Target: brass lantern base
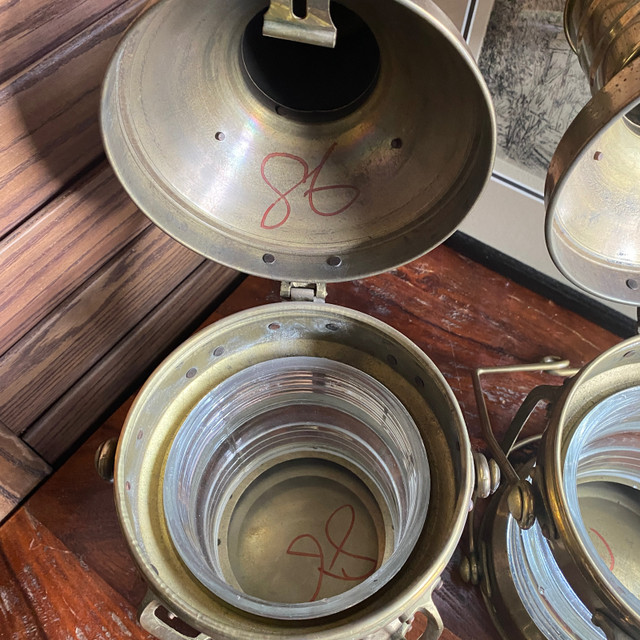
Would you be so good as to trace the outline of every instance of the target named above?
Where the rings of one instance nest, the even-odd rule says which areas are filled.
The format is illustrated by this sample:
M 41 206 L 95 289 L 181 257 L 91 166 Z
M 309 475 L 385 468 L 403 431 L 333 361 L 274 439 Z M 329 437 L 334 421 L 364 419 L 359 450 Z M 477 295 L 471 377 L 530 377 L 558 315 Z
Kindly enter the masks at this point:
M 262 640 L 266 637 L 335 639 L 402 637 L 418 610 L 429 619 L 426 638 L 437 639 L 443 627 L 430 598 L 461 534 L 469 508 L 473 478 L 470 446 L 462 415 L 453 394 L 433 363 L 412 343 L 390 327 L 364 314 L 328 304 L 286 302 L 253 309 L 220 321 L 193 337 L 169 357 L 148 381 L 131 410 L 119 443 L 116 463 L 115 488 L 118 511 L 129 547 L 155 597 L 140 619 L 149 631 L 170 638 L 178 638 L 154 613 L 159 602 L 205 636 L 219 639 Z M 260 363 L 301 357 L 321 358 L 355 367 L 382 385 L 395 396 L 413 419 L 430 464 L 431 493 L 425 521 L 411 554 L 398 573 L 365 600 L 333 615 L 310 619 L 288 620 L 250 614 L 214 595 L 187 568 L 176 550 L 165 516 L 164 495 L 168 454 L 178 433 L 199 401 L 233 375 Z M 376 490 L 368 491 L 352 476 L 350 491 L 372 515 L 373 529 L 382 533 L 389 518 L 384 511 L 375 516 Z M 345 475 L 344 469 L 320 478 L 325 487 Z M 300 469 L 281 469 L 277 473 L 299 474 Z M 265 484 L 255 489 L 263 498 L 268 488 Z M 247 506 L 256 504 L 255 495 L 248 493 Z M 310 552 L 307 547 L 295 546 L 300 553 Z

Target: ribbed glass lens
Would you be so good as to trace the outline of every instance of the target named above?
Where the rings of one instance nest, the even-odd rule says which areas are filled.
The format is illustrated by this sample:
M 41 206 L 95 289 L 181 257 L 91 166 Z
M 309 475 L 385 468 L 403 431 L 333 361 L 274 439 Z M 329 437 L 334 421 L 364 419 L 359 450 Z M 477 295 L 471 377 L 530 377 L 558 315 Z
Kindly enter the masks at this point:
M 188 568 L 208 589 L 234 606 L 259 615 L 285 619 L 301 619 L 335 614 L 367 598 L 398 572 L 408 557 L 424 525 L 430 492 L 429 467 L 423 441 L 409 412 L 387 388 L 368 375 L 346 364 L 317 357 L 288 357 L 256 364 L 234 375 L 208 393 L 189 414 L 171 446 L 165 470 L 163 492 L 165 518 L 175 547 Z
M 521 530 L 513 518 L 509 518 L 507 528 L 507 544 L 509 565 L 516 589 L 527 612 L 539 630 L 550 640 L 605 640 L 603 631 L 591 623 L 592 615 L 572 589 L 563 575 L 537 522 L 531 529 Z
M 591 409 L 581 421 L 570 442 L 565 459 L 563 484 L 569 510 L 579 536 L 589 555 L 614 591 L 635 610 L 640 610 L 640 563 L 637 552 L 640 547 L 640 386 L 624 389 L 611 395 Z

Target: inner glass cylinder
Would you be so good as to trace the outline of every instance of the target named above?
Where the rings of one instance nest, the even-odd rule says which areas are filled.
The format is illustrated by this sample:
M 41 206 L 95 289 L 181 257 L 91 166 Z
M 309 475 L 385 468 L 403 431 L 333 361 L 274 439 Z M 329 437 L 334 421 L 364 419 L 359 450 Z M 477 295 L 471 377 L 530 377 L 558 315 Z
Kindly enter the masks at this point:
M 640 607 L 640 563 L 637 557 L 637 550 L 640 543 L 640 387 L 632 387 L 611 395 L 591 409 L 580 422 L 571 439 L 565 459 L 563 485 L 572 519 L 589 556 L 607 581 L 630 606 Z M 517 591 L 528 614 L 545 637 L 561 640 L 596 640 L 605 638 L 604 632 L 591 621 L 592 613 L 576 595 L 558 565 L 538 523 L 528 530 L 521 530 L 511 517 L 506 528 L 509 565 Z
M 637 553 L 640 543 L 640 385 L 615 393 L 596 405 L 581 421 L 568 447 L 564 468 L 563 481 L 568 507 L 579 536 L 589 555 L 612 589 L 634 610 L 640 610 L 640 561 Z
M 362 601 L 390 580 L 405 563 L 424 525 L 430 492 L 429 466 L 421 435 L 407 410 L 388 389 L 370 376 L 346 364 L 317 357 L 292 357 L 269 360 L 246 368 L 213 389 L 191 411 L 175 437 L 167 459 L 163 489 L 165 519 L 175 548 L 191 572 L 211 591 L 234 606 L 259 615 L 284 619 L 302 619 L 334 614 Z

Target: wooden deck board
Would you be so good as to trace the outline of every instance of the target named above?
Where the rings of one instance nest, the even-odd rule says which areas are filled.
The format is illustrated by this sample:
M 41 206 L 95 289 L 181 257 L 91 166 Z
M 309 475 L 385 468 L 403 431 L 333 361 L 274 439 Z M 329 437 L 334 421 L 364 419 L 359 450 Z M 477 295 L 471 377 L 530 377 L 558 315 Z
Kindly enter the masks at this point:
M 125 29 L 145 5 L 145 0 L 136 0 L 105 15 L 19 75 L 12 78 L 0 87 L 0 225 L 0 238 L 4 236 L 70 183 L 73 178 L 103 154 L 98 119 L 100 88 L 108 62 Z
M 12 432 L 20 435 L 131 330 L 177 286 L 202 263 L 203 258 L 177 243 L 158 228 L 154 226 L 143 233 L 139 240 L 126 247 L 80 289 L 0 358 L 0 418 Z
M 61 301 L 95 273 L 116 253 L 148 227 L 151 222 L 135 206 L 123 190 L 110 168 L 105 163 L 71 190 L 40 211 L 26 223 L 0 243 L 0 291 L 4 292 L 0 300 L 0 355 L 50 313 Z

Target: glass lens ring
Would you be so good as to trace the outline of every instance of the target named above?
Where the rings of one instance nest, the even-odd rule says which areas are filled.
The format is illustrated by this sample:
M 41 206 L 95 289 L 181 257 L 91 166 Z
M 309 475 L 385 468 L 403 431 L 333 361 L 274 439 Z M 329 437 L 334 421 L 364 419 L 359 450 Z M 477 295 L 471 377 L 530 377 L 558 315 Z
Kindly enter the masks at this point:
M 373 594 L 402 568 L 424 526 L 430 491 L 429 467 L 423 441 L 408 411 L 389 390 L 372 377 L 348 365 L 336 361 L 312 357 L 288 357 L 268 361 L 246 368 L 216 387 L 199 402 L 182 425 L 170 449 L 164 476 L 163 496 L 165 517 L 174 545 L 191 572 L 213 593 L 242 610 L 275 618 L 304 619 L 337 613 Z M 242 505 L 243 492 L 255 491 L 255 482 L 281 487 L 299 500 L 298 488 L 306 482 L 299 460 L 311 461 L 314 471 L 307 475 L 318 478 L 327 496 L 341 487 L 354 499 L 348 505 L 337 502 L 323 529 L 331 545 L 323 552 L 309 533 L 284 541 L 284 551 L 315 563 L 322 554 L 326 555 L 326 575 L 335 577 L 341 571 L 350 578 L 366 576 L 343 592 L 308 602 L 309 593 L 301 594 L 300 601 L 280 601 L 243 592 L 229 567 L 228 532 L 233 521 L 228 504 Z M 355 530 L 357 517 L 366 511 L 372 514 L 370 522 L 387 522 L 387 547 L 370 575 L 363 570 L 372 553 L 354 554 L 343 532 Z M 259 499 L 246 500 L 246 512 L 259 520 L 259 508 L 274 492 L 266 489 Z M 358 566 L 336 569 L 349 553 Z M 369 548 L 385 548 L 385 539 L 375 540 L 375 534 Z M 379 514 L 369 507 L 373 498 L 380 505 Z M 333 570 L 329 565 L 340 553 L 344 552 Z M 351 481 L 341 480 L 351 473 Z M 267 529 L 279 526 L 275 521 Z
M 597 404 L 581 419 L 569 443 L 563 465 L 562 484 L 570 517 L 580 540 L 588 555 L 615 594 L 636 611 L 640 610 L 640 581 L 638 577 L 637 546 L 640 542 L 640 385 L 614 393 Z

